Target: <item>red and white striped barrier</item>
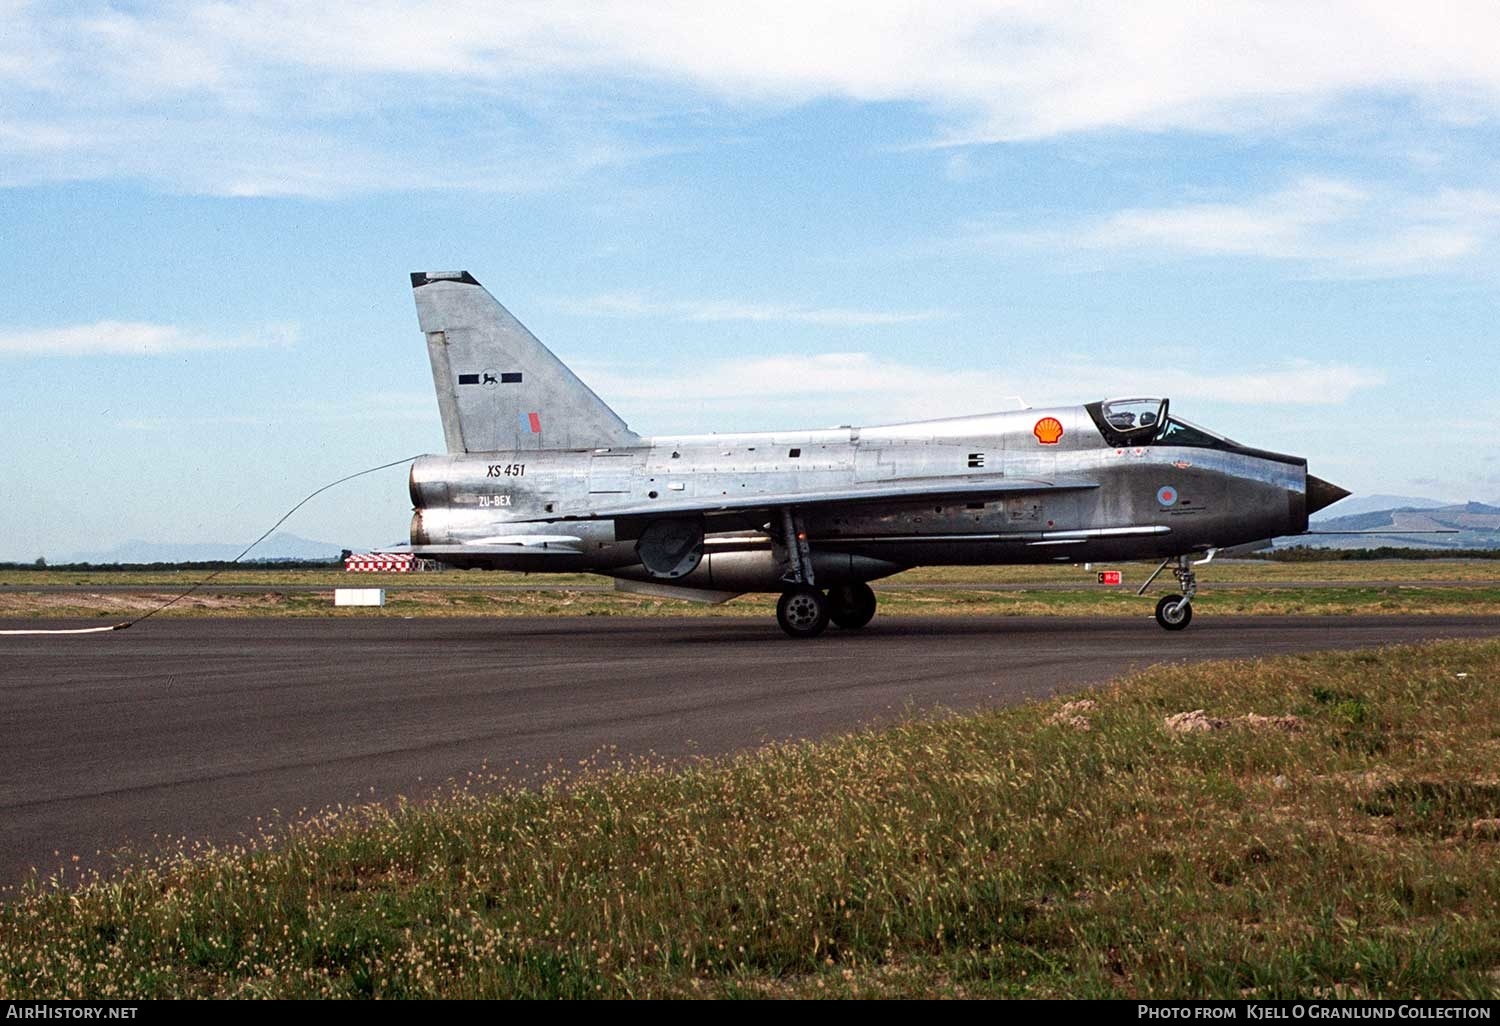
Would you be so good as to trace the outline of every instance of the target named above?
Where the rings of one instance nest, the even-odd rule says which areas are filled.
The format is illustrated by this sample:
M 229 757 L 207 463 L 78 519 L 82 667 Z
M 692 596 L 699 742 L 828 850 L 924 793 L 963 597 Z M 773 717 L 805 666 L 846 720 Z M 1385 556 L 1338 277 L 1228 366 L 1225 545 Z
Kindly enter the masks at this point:
M 372 554 L 354 553 L 345 558 L 345 567 L 347 572 L 410 572 L 419 568 L 415 557 L 410 553 Z

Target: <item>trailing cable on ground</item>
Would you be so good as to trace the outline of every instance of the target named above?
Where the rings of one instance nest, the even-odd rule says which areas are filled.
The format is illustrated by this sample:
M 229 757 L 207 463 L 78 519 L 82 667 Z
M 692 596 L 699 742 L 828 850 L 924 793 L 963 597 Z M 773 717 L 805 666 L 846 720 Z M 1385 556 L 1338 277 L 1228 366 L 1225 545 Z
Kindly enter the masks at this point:
M 37 635 L 59 635 L 105 633 L 127 629 L 170 607 L 211 582 L 230 567 L 225 566 L 213 572 L 171 599 L 128 621 L 102 627 L 62 629 L 26 629 L 0 630 L 0 636 Z M 267 538 L 303 506 L 317 496 L 338 485 L 362 476 L 417 460 L 421 453 L 356 472 L 327 483 L 308 494 L 230 561 L 231 566 L 236 564 Z

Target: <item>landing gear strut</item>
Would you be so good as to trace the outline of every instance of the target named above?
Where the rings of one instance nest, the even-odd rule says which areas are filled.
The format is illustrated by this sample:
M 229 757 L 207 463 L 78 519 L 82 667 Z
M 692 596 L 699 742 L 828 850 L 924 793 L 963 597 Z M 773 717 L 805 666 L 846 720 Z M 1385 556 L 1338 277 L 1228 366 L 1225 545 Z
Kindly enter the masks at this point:
M 781 510 L 781 543 L 785 553 L 786 571 L 782 578 L 787 587 L 777 604 L 777 622 L 788 636 L 798 639 L 812 639 L 823 633 L 830 619 L 831 608 L 828 596 L 816 587 L 811 555 L 801 517 L 796 508 L 786 507 Z
M 1196 574 L 1193 562 L 1187 555 L 1176 557 L 1177 564 L 1172 570 L 1181 590 L 1181 596 L 1164 596 L 1156 606 L 1155 619 L 1163 629 L 1174 631 L 1185 629 L 1193 619 L 1191 603 L 1197 592 Z M 1173 560 L 1169 559 L 1163 562 L 1139 590 L 1138 594 L 1143 594 L 1152 582 Z M 1210 551 L 1209 560 L 1214 555 Z
M 817 588 L 812 557 L 801 515 L 795 507 L 785 507 L 780 512 L 779 553 L 786 567 L 781 579 L 785 589 L 777 605 L 777 622 L 788 636 L 798 639 L 812 639 L 823 633 L 830 621 L 845 629 L 858 629 L 869 623 L 876 611 L 876 595 L 866 583 L 858 582 L 837 586 L 825 592 Z

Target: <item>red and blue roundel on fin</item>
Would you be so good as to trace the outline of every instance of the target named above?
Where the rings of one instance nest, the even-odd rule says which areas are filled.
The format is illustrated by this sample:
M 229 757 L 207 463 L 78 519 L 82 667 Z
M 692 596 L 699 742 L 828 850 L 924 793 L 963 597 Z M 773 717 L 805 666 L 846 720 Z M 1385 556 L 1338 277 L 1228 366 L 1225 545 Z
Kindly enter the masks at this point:
M 1177 489 L 1169 485 L 1160 487 L 1157 493 L 1157 499 L 1160 505 L 1164 507 L 1169 507 L 1175 505 L 1178 500 L 1179 496 Z

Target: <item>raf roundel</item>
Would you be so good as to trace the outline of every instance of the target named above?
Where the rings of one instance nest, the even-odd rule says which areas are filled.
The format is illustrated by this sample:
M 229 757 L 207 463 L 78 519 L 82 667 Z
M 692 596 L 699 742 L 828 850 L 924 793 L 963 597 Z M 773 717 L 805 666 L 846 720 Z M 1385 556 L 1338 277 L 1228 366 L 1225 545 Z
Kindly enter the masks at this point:
M 1056 417 L 1044 417 L 1035 424 L 1033 432 L 1039 443 L 1046 445 L 1057 444 L 1064 432 L 1062 423 Z
M 1178 492 L 1173 486 L 1162 486 L 1157 493 L 1158 503 L 1164 507 L 1169 507 L 1175 505 L 1178 500 Z

